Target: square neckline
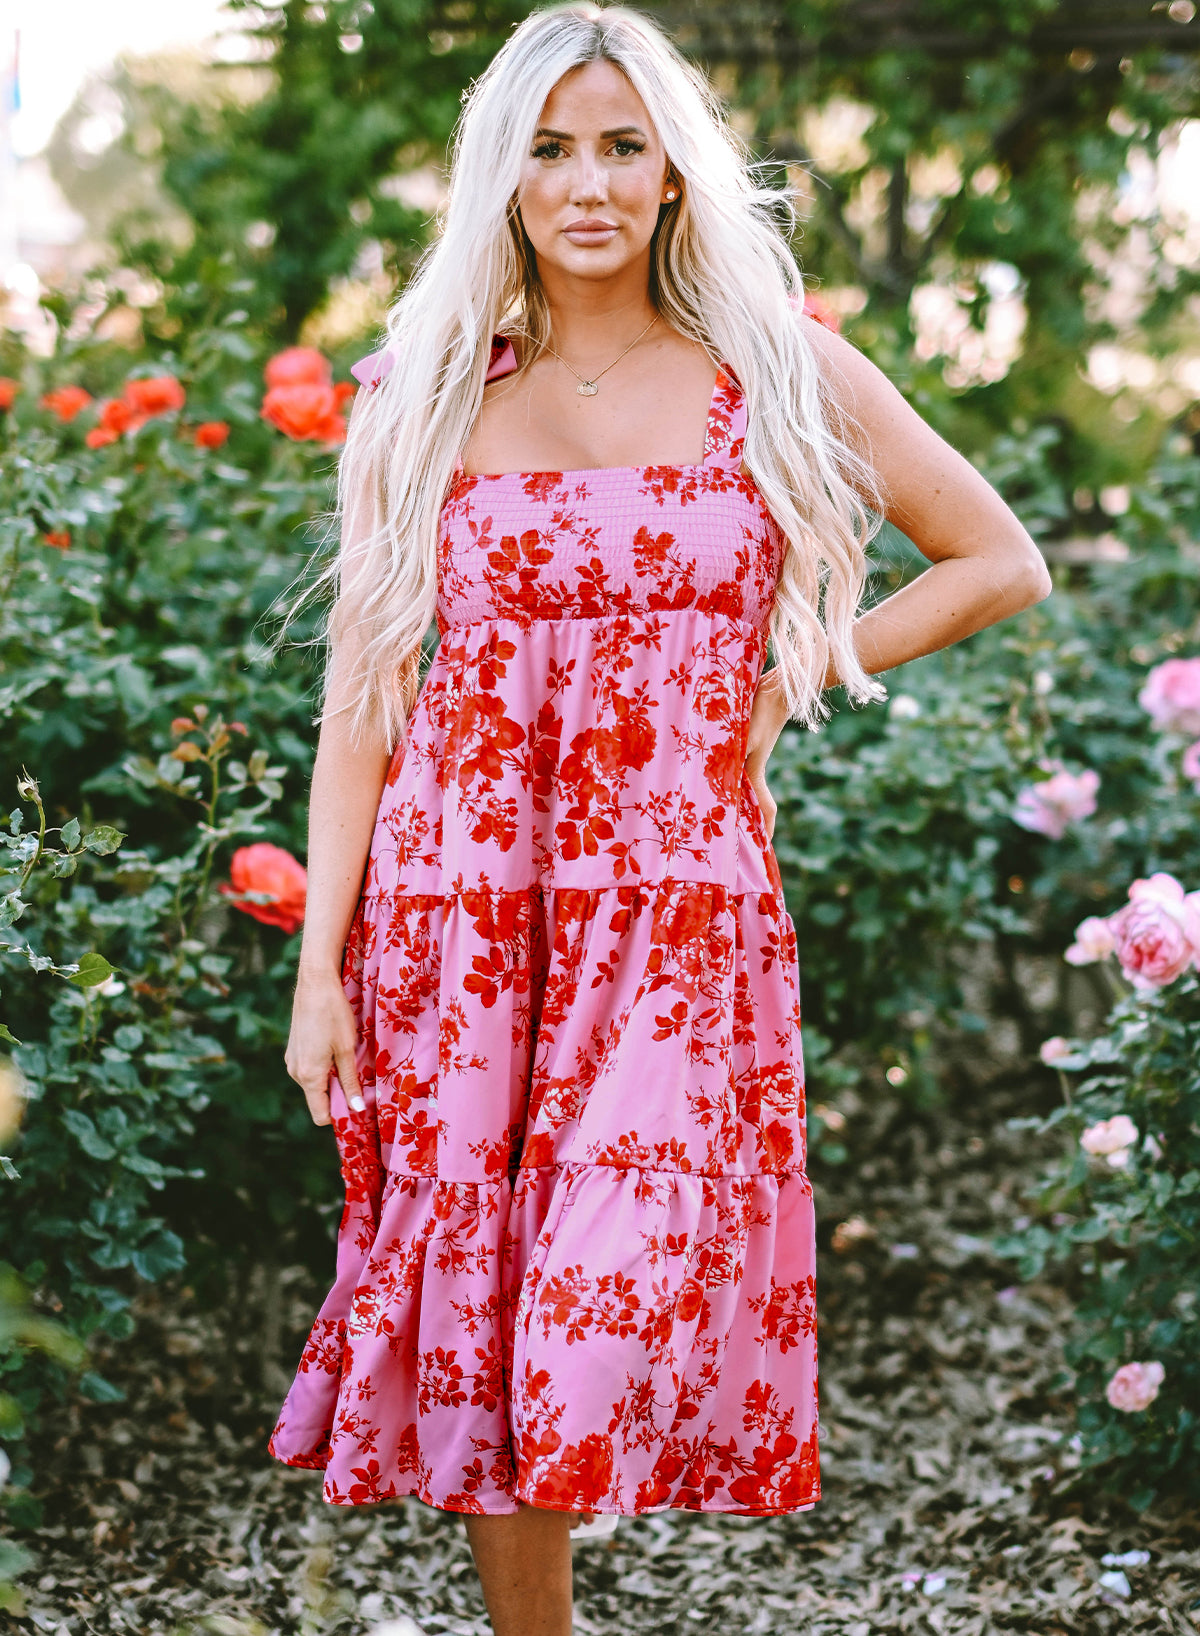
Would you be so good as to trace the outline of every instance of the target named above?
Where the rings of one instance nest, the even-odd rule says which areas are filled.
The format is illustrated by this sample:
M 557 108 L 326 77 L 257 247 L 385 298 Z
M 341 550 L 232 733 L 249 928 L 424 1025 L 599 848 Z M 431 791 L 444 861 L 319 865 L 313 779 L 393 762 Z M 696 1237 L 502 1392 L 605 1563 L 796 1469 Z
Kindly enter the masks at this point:
M 722 387 L 736 383 L 723 365 L 719 365 L 710 398 L 704 428 L 704 453 L 699 461 L 680 463 L 647 463 L 577 468 L 554 468 L 508 471 L 497 473 L 466 473 L 463 465 L 462 452 L 458 454 L 450 486 L 452 491 L 465 481 L 493 482 L 508 478 L 526 479 L 557 476 L 563 479 L 605 473 L 624 473 L 654 471 L 684 473 L 704 469 L 718 450 L 709 447 Z M 512 351 L 515 362 L 515 350 L 507 337 L 502 337 L 506 343 L 506 350 Z

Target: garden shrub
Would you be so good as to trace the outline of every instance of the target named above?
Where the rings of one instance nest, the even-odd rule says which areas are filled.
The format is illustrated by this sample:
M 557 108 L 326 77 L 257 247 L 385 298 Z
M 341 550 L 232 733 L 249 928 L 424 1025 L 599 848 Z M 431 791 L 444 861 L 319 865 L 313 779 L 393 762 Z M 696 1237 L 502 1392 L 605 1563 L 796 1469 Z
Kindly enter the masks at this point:
M 1050 1040 L 1045 1058 L 1062 1076 L 1064 1100 L 1048 1117 L 1013 1122 L 1043 1133 L 1063 1130 L 1070 1140 L 1039 1182 L 1035 1220 L 997 1244 L 1001 1252 L 1016 1259 L 1022 1277 L 1038 1277 L 1049 1262 L 1071 1271 L 1078 1294 L 1073 1338 L 1067 1350 L 1084 1444 L 1084 1471 L 1100 1468 L 1136 1508 L 1145 1508 L 1164 1487 L 1200 1496 L 1200 1173 L 1200 978 L 1193 968 L 1165 986 L 1129 992 L 1116 1002 L 1102 1032 L 1087 1041 Z M 1196 958 L 1200 962 L 1200 896 L 1193 909 Z
M 124 378 L 128 360 L 87 340 L 65 345 L 50 369 L 26 359 L 0 433 L 7 441 L 0 477 L 0 697 L 5 781 L 12 792 L 24 766 L 34 771 L 72 861 L 45 860 L 26 883 L 21 926 L 0 932 L 3 998 L 29 1100 L 0 1232 L 0 1253 L 77 1335 L 128 1333 L 135 1282 L 180 1271 L 214 1287 L 270 1250 L 295 1255 L 326 1234 L 312 1206 L 336 1185 L 336 1164 L 282 1070 L 295 951 L 281 926 L 255 922 L 255 902 L 221 895 L 234 843 L 244 835 L 299 851 L 304 827 L 304 784 L 313 749 L 307 668 L 293 651 L 273 656 L 263 619 L 308 557 L 307 524 L 328 502 L 331 457 L 318 445 L 260 422 L 244 336 L 235 327 L 192 338 L 187 353 Z M 111 963 L 107 987 L 46 989 L 26 962 L 13 968 L 22 944 L 35 964 L 65 967 L 86 952 Z M 27 1364 L 12 1352 L 13 1395 L 24 1414 L 35 1413 L 38 1393 Z M 18 804 L 7 826 L 18 873 L 25 872 L 29 813 Z M 95 813 L 130 838 L 113 858 L 94 855 Z M 103 1396 L 108 1384 L 85 1372 L 83 1390 Z
M 1185 883 L 1200 880 L 1196 811 L 1200 794 L 1200 656 L 1165 658 L 1148 672 L 1137 694 L 1151 766 L 1160 782 L 1126 818 L 1108 825 L 1108 881 L 1120 880 L 1123 855 L 1132 842 L 1148 862 L 1118 907 L 1108 902 L 1110 913 L 1084 916 L 1063 956 L 1071 966 L 1105 971 L 1117 995 L 1104 1027 L 1087 1041 L 1053 1036 L 1041 1046 L 1042 1059 L 1059 1073 L 1064 1101 L 1045 1118 L 1020 1121 L 1044 1134 L 1064 1128 L 1070 1141 L 1037 1185 L 1036 1218 L 999 1244 L 1026 1277 L 1039 1275 L 1049 1260 L 1069 1267 L 1080 1293 L 1067 1360 L 1073 1370 L 1087 1469 L 1102 1467 L 1138 1507 L 1148 1505 L 1162 1486 L 1199 1494 L 1200 1312 L 1200 890 L 1185 891 Z

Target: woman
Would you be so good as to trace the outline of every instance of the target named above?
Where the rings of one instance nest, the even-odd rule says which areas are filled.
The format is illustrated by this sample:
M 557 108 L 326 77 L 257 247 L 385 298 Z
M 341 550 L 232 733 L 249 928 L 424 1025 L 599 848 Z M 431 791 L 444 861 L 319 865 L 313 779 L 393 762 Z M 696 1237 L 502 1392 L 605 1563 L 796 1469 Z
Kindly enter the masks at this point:
M 470 91 L 456 144 L 443 232 L 390 315 L 388 347 L 365 361 L 340 475 L 341 545 L 326 703 L 311 794 L 308 906 L 287 1064 L 318 1124 L 334 1122 L 347 1186 L 337 1272 L 271 1442 L 280 1460 L 325 1469 L 325 1498 L 350 1505 L 410 1494 L 463 1514 L 495 1632 L 562 1636 L 571 1627 L 570 1527 L 583 1517 L 678 1507 L 766 1515 L 809 1508 L 818 1491 L 812 1198 L 805 1171 L 798 954 L 771 842 L 776 812 L 764 769 L 786 719 L 820 725 L 834 684 L 860 702 L 887 696 L 874 676 L 1029 607 L 1051 588 L 1036 547 L 998 497 L 854 348 L 803 315 L 795 263 L 709 89 L 645 18 L 580 4 L 533 14 Z M 935 566 L 858 618 L 872 514 L 894 519 Z M 441 644 L 419 688 L 420 641 L 436 615 Z

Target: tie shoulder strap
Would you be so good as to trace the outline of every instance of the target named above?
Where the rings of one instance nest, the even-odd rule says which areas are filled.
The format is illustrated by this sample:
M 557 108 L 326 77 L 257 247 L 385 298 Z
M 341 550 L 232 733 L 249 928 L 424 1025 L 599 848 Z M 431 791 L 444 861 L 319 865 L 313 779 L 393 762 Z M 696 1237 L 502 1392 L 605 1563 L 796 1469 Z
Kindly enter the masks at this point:
M 393 368 L 397 354 L 396 346 L 389 344 L 383 348 L 367 355 L 351 366 L 350 374 L 370 392 L 374 392 Z M 489 367 L 485 378 L 489 381 L 510 373 L 517 368 L 517 360 L 511 341 L 500 335 L 494 335 L 491 344 Z
M 728 365 L 722 364 L 718 372 L 710 409 L 704 459 L 704 464 L 716 464 L 738 469 L 741 463 L 747 420 L 745 397 L 740 386 Z

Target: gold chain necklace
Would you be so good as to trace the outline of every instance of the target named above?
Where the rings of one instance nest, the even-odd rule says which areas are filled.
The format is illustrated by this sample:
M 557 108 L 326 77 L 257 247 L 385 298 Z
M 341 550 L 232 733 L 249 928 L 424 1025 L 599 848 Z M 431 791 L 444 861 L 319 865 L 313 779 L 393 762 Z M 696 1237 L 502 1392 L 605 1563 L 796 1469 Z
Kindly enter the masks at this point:
M 585 379 L 547 343 L 545 348 L 566 367 L 578 380 L 577 394 L 589 397 L 597 394 L 599 379 L 626 356 L 648 332 L 658 320 L 660 315 L 656 314 L 639 335 L 607 366 L 590 379 Z

